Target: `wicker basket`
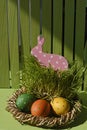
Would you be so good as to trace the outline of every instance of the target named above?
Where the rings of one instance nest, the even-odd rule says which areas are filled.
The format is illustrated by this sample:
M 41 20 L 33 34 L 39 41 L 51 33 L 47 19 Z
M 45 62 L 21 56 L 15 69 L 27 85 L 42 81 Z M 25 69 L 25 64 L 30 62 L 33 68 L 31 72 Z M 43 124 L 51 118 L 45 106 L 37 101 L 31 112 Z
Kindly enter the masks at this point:
M 28 124 L 34 126 L 49 128 L 55 128 L 53 127 L 57 128 L 68 125 L 69 124 L 74 121 L 74 120 L 77 116 L 80 111 L 81 113 L 81 105 L 79 101 L 75 101 L 74 105 L 71 111 L 64 115 L 62 115 L 59 117 L 39 117 L 33 116 L 30 114 L 25 113 L 20 111 L 19 110 L 17 107 L 15 102 L 16 102 L 17 97 L 21 94 L 26 93 L 26 91 L 25 87 L 23 87 L 21 88 L 15 91 L 17 92 L 13 93 L 12 97 L 8 100 L 8 104 L 7 105 L 6 110 L 12 114 L 14 118 L 20 122 L 22 124 Z

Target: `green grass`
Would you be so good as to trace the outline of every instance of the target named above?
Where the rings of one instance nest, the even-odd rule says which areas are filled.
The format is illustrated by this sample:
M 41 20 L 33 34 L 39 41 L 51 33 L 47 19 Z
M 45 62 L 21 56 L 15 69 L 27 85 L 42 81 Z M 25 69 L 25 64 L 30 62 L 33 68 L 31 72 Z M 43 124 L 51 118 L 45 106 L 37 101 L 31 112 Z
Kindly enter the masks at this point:
M 32 93 L 36 95 L 36 97 L 40 98 L 44 98 L 45 99 L 50 100 L 54 97 L 61 96 L 68 99 L 69 100 L 73 100 L 77 95 L 77 93 L 80 87 L 81 87 L 82 81 L 83 73 L 85 70 L 86 69 L 82 66 L 79 66 L 77 62 L 75 62 L 71 64 L 69 64 L 69 66 L 68 70 L 62 71 L 54 71 L 51 67 L 47 68 L 43 66 L 40 65 L 34 57 L 30 56 L 30 57 L 25 58 L 24 67 L 23 66 L 22 77 L 22 84 L 27 88 L 29 93 Z

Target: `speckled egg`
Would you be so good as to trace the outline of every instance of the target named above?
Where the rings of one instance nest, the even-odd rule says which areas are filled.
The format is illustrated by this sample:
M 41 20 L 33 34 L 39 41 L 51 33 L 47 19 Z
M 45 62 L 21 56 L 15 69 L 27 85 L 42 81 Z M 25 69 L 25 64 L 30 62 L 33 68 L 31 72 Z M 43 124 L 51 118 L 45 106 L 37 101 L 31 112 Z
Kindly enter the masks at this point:
M 19 95 L 16 101 L 16 105 L 18 109 L 23 111 L 27 112 L 27 109 L 29 111 L 33 102 L 34 102 L 36 98 L 35 97 L 33 94 L 24 93 L 24 94 Z
M 53 110 L 55 114 L 59 115 L 63 115 L 67 113 L 70 109 L 70 104 L 65 98 L 61 97 L 56 97 L 58 98 L 54 98 L 51 102 L 51 105 Z
M 31 108 L 31 114 L 35 116 L 43 116 L 44 117 L 49 115 L 50 114 L 50 110 L 51 108 L 50 103 L 45 100 L 41 99 L 36 100 L 32 105 Z

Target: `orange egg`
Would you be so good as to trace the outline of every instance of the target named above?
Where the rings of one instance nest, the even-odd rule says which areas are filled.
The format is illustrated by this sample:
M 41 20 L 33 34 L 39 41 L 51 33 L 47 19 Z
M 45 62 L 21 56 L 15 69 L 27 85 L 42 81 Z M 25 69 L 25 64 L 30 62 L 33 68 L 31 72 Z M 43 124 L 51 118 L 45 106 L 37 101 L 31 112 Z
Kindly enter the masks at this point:
M 41 99 L 36 100 L 32 105 L 31 108 L 31 114 L 35 116 L 44 116 L 44 117 L 49 115 L 51 107 L 50 106 L 49 102 L 46 102 L 48 101 Z

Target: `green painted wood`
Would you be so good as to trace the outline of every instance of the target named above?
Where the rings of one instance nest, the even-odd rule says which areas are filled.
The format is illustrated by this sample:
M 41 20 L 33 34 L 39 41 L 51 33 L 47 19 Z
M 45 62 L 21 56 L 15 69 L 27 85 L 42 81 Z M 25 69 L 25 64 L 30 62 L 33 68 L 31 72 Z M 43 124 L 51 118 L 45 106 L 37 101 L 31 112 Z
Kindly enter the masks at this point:
M 76 30 L 75 35 L 76 33 L 75 38 L 75 59 L 77 60 L 82 64 L 83 64 L 83 60 L 84 48 L 84 40 L 85 26 L 85 1 L 81 0 L 77 0 L 76 5 Z
M 10 53 L 9 51 L 10 57 L 10 69 L 12 82 L 11 83 L 12 87 L 16 87 L 19 83 L 19 77 L 20 76 L 16 75 L 19 70 L 19 54 L 18 45 L 19 39 L 18 41 L 19 36 L 18 31 L 18 0 L 3 0 L 0 4 L 0 39 L 0 43 L 1 47 L 0 48 L 0 60 L 1 58 L 0 65 L 0 72 L 2 76 L 0 78 L 0 86 L 7 87 L 9 87 L 9 67 L 8 46 L 8 37 L 9 35 L 9 45 Z M 65 1 L 65 7 L 63 11 L 63 1 L 64 0 L 57 0 L 53 1 L 53 12 L 54 10 L 53 19 L 53 48 L 51 48 L 51 21 L 51 13 L 52 1 L 50 0 L 43 0 L 42 15 L 42 27 L 43 35 L 45 38 L 45 42 L 44 46 L 43 51 L 47 52 L 51 52 L 53 49 L 53 53 L 61 54 L 62 48 L 62 40 L 63 28 L 62 24 L 63 20 L 63 12 L 64 10 L 64 54 L 66 58 L 70 61 L 72 61 L 73 57 L 73 52 L 74 22 L 74 15 L 75 1 L 73 0 L 72 1 L 68 0 Z M 31 0 L 31 14 L 30 16 L 29 4 L 29 0 L 23 1 L 25 0 L 20 0 L 20 13 L 19 11 L 20 19 L 20 42 L 22 45 L 22 55 L 27 56 L 30 54 L 30 48 L 34 47 L 37 43 L 37 36 L 39 35 L 40 31 L 40 0 Z M 80 64 L 83 64 L 84 41 L 85 23 L 85 1 L 80 0 L 76 0 L 76 16 L 75 37 L 75 59 L 79 61 Z M 6 12 L 7 14 L 6 7 L 6 2 L 8 2 L 8 30 L 9 34 L 8 36 L 7 33 L 7 17 Z M 86 78 L 87 73 L 85 73 L 85 77 L 84 84 L 85 88 L 87 88 Z M 4 56 L 3 54 L 4 51 Z
M 43 0 L 43 5 L 42 14 L 43 16 L 42 17 L 43 23 L 42 21 L 43 31 L 43 35 L 45 39 L 45 43 L 43 47 L 44 52 L 51 52 L 51 0 Z
M 87 0 L 85 0 L 86 2 L 86 8 L 87 6 Z
M 83 64 L 84 50 L 84 42 L 85 28 L 85 1 L 79 0 L 77 0 L 76 3 L 76 25 L 75 40 L 75 61 L 76 59 L 79 63 L 80 64 L 84 65 Z M 84 83 L 84 89 L 86 87 L 85 83 L 86 81 Z
M 2 0 L 4 1 L 0 2 L 0 88 L 9 88 L 10 85 L 9 80 L 9 65 L 8 50 L 8 42 L 7 27 L 7 17 L 6 8 L 7 10 L 6 4 L 6 0 Z
M 19 71 L 19 60 L 18 45 L 18 30 L 17 26 L 18 28 L 17 17 L 17 0 L 8 0 L 8 21 L 9 35 L 9 41 L 10 55 L 10 65 L 11 75 L 11 79 L 12 83 L 11 81 L 12 84 L 11 84 L 13 88 L 18 86 L 16 85 L 19 85 L 19 75 L 17 74 Z
M 47 52 L 50 52 L 51 50 L 51 32 L 50 34 L 51 30 L 51 1 L 49 0 L 48 1 L 44 0 L 41 2 L 43 2 L 42 13 L 42 35 L 43 35 L 45 39 L 45 43 L 43 47 L 43 50 Z M 37 43 L 37 36 L 40 35 L 40 0 L 32 0 L 31 3 L 31 16 L 32 14 L 31 21 L 31 48 L 35 46 Z
M 31 0 L 31 16 L 29 16 L 31 20 L 29 21 L 30 23 L 30 34 L 31 32 L 30 36 L 31 42 L 30 40 L 31 44 L 31 48 L 33 48 L 36 44 L 37 46 L 37 38 L 40 33 L 40 0 L 35 1 L 37 0 Z M 29 14 L 30 14 L 30 13 L 29 12 Z
M 87 69 L 87 41 L 86 41 L 85 45 L 86 43 L 84 50 L 84 65 Z M 84 74 L 84 90 L 86 90 L 87 92 L 87 70 L 86 70 Z
M 25 56 L 29 56 L 30 46 L 30 42 L 29 38 L 30 40 L 29 33 L 29 0 L 23 1 L 25 0 L 21 0 L 20 3 L 20 13 L 19 11 L 20 15 L 19 13 L 20 17 L 20 32 L 21 30 L 20 35 L 21 33 L 20 38 L 21 41 L 20 41 L 22 45 L 22 54 L 25 58 Z
M 74 36 L 74 10 L 75 12 L 74 8 L 75 4 L 74 6 L 74 0 L 70 1 L 71 0 L 66 0 L 65 3 L 65 18 L 64 22 L 65 20 L 64 27 L 64 56 L 69 60 L 67 61 L 72 62 L 73 58 L 73 44 L 74 40 L 73 42 L 74 38 L 73 40 Z
M 55 0 L 53 6 L 53 12 L 54 10 L 53 17 L 53 53 L 60 54 L 62 54 L 62 21 L 63 7 L 63 0 Z

